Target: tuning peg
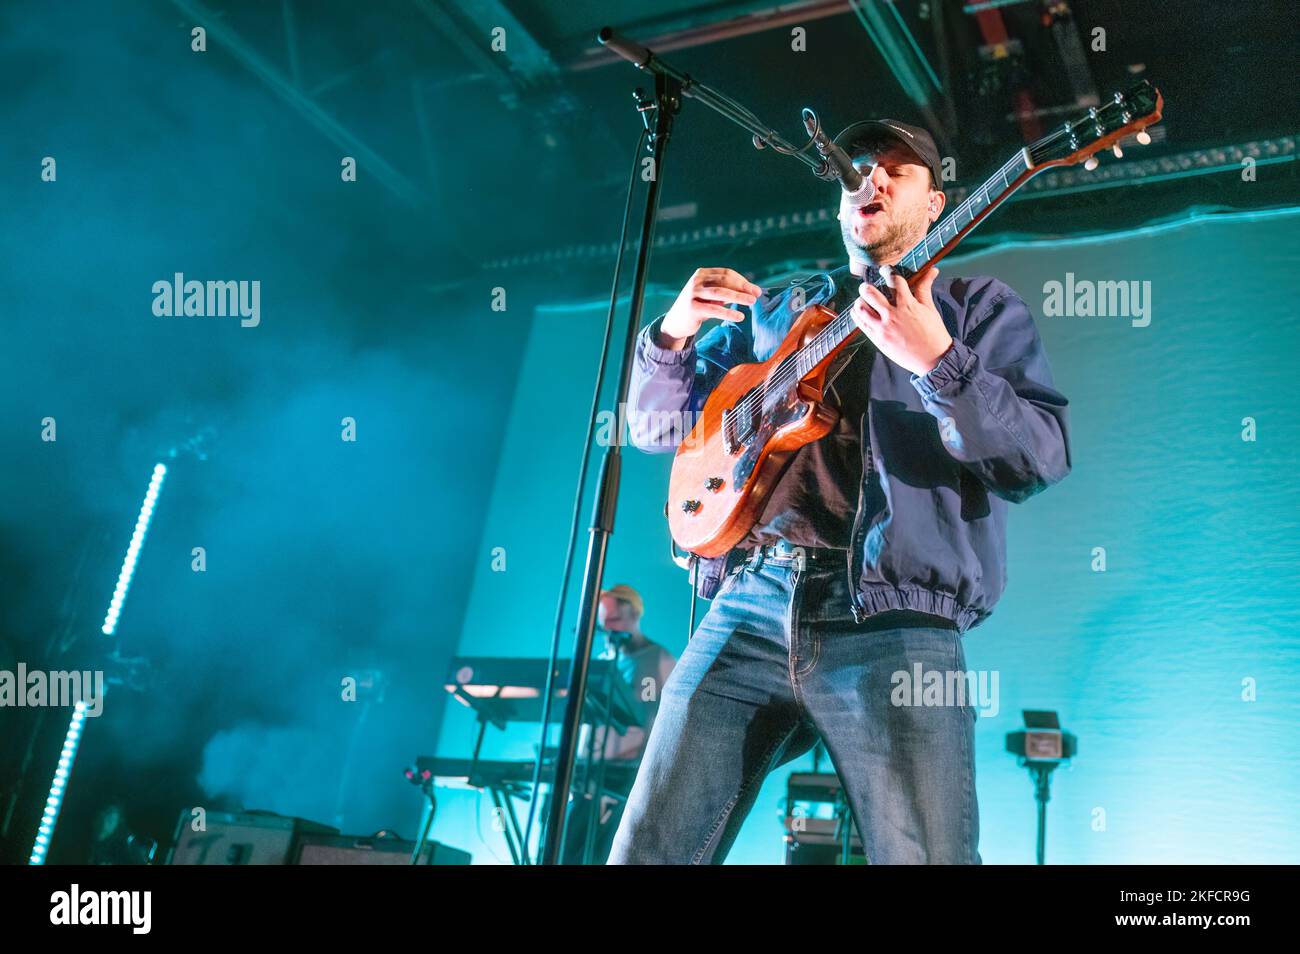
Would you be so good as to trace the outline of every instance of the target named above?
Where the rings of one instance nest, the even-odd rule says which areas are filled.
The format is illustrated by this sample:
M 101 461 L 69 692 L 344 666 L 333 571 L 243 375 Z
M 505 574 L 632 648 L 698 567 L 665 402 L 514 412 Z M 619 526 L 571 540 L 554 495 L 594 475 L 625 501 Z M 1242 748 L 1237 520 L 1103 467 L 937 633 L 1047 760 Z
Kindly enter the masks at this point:
M 1141 129 L 1136 135 L 1137 142 L 1143 145 L 1148 145 L 1151 143 L 1152 139 L 1149 133 L 1145 129 Z
M 1117 142 L 1116 144 L 1112 146 L 1112 151 L 1116 158 L 1123 158 L 1123 152 L 1121 148 Z
M 1094 171 L 1099 165 L 1099 161 L 1095 155 L 1089 157 L 1084 163 L 1084 169 L 1088 171 Z

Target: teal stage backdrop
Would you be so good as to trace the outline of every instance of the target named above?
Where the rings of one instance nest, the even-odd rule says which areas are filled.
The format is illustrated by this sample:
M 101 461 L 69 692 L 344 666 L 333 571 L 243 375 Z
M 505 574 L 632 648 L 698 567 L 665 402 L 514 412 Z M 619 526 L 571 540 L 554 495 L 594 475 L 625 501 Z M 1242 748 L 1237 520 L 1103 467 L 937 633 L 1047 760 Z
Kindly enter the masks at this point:
M 1296 471 L 1300 276 L 1300 209 L 1262 214 L 1208 215 L 1106 238 L 1007 245 L 944 263 L 944 274 L 994 274 L 1016 288 L 1034 310 L 1059 389 L 1071 400 L 1074 471 L 1063 483 L 1011 510 L 1008 590 L 991 619 L 965 636 L 968 666 L 998 676 L 997 704 L 982 710 L 976 730 L 982 856 L 987 864 L 1032 862 L 1036 821 L 1030 778 L 1003 749 L 1024 708 L 1053 708 L 1079 739 L 1079 757 L 1054 777 L 1048 828 L 1048 863 L 1300 862 L 1300 691 L 1300 479 Z M 579 456 L 606 304 L 555 301 L 534 314 L 459 644 L 462 655 L 545 656 L 548 647 Z M 630 582 L 646 596 L 645 631 L 677 654 L 685 644 L 690 588 L 669 557 L 662 507 L 671 458 L 629 450 L 605 583 Z M 441 791 L 434 836 L 474 851 L 476 864 L 508 857 L 488 802 L 469 792 Z M 787 773 L 812 765 L 809 756 L 772 773 L 728 861 L 778 864 L 783 857 L 781 807 Z M 1130 282 L 1140 294 L 1125 315 L 1061 315 L 1051 282 L 1076 296 L 1094 282 Z M 449 702 L 441 730 L 440 753 L 469 756 L 475 727 L 467 709 Z M 484 757 L 529 758 L 536 740 L 532 730 L 489 731 Z M 657 274 L 645 320 L 664 310 L 686 275 Z M 576 601 L 571 599 L 563 633 L 568 656 Z M 581 556 L 590 509 L 590 487 L 582 508 Z

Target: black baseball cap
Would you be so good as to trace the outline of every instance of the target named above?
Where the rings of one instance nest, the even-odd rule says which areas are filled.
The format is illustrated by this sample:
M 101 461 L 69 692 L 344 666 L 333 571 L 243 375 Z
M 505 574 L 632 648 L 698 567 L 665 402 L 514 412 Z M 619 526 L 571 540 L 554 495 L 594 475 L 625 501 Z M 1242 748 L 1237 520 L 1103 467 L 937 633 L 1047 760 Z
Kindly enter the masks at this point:
M 846 151 L 851 159 L 867 148 L 876 147 L 883 141 L 894 141 L 902 144 L 912 151 L 931 170 L 934 189 L 941 189 L 942 176 L 939 152 L 931 135 L 925 129 L 889 119 L 856 122 L 848 127 L 835 137 L 834 142 Z

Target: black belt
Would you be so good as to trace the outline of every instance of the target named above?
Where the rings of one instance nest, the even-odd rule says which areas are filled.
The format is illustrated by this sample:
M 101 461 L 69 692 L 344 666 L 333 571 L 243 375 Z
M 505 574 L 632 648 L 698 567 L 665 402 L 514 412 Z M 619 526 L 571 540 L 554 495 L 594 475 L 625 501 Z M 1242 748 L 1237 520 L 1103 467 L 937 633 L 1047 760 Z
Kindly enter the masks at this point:
M 730 572 L 737 572 L 739 567 L 747 563 L 752 566 L 761 561 L 774 560 L 796 565 L 802 570 L 806 565 L 835 566 L 841 569 L 846 569 L 847 551 L 843 549 L 819 547 L 805 547 L 782 540 L 776 544 L 733 550 L 733 561 Z M 909 609 L 892 609 L 882 611 L 864 620 L 859 620 L 863 631 L 898 628 L 905 626 L 923 626 L 956 629 L 956 623 L 944 617 Z M 797 564 L 801 555 L 805 563 Z
M 823 547 L 802 546 L 782 540 L 775 544 L 759 546 L 744 550 L 737 551 L 739 556 L 735 562 L 757 562 L 760 557 L 764 560 L 773 560 L 795 562 L 801 559 L 805 564 L 820 565 L 845 565 L 847 558 L 847 551 L 843 549 Z

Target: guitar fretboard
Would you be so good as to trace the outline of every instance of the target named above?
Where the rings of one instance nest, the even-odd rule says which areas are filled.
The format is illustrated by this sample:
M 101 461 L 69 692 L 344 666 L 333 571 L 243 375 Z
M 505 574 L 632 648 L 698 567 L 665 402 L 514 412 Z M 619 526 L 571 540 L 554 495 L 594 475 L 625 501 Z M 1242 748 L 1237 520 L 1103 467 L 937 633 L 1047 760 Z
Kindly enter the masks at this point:
M 1022 149 L 952 211 L 913 248 L 901 259 L 899 265 L 911 274 L 921 270 L 947 247 L 951 245 L 985 213 L 1008 197 L 1014 190 L 1013 183 L 1030 165 L 1029 150 Z M 847 309 L 824 327 L 812 341 L 786 358 L 772 377 L 773 383 L 802 378 L 853 334 L 858 329 Z M 886 284 L 879 278 L 874 284 L 883 288 Z
M 1019 175 L 1029 167 L 1028 150 L 1022 149 L 1011 158 L 1006 164 L 954 209 L 910 251 L 899 263 L 913 272 L 919 271 L 942 250 L 944 246 L 955 239 L 989 209 L 1003 200 L 1013 191 L 1012 184 Z

